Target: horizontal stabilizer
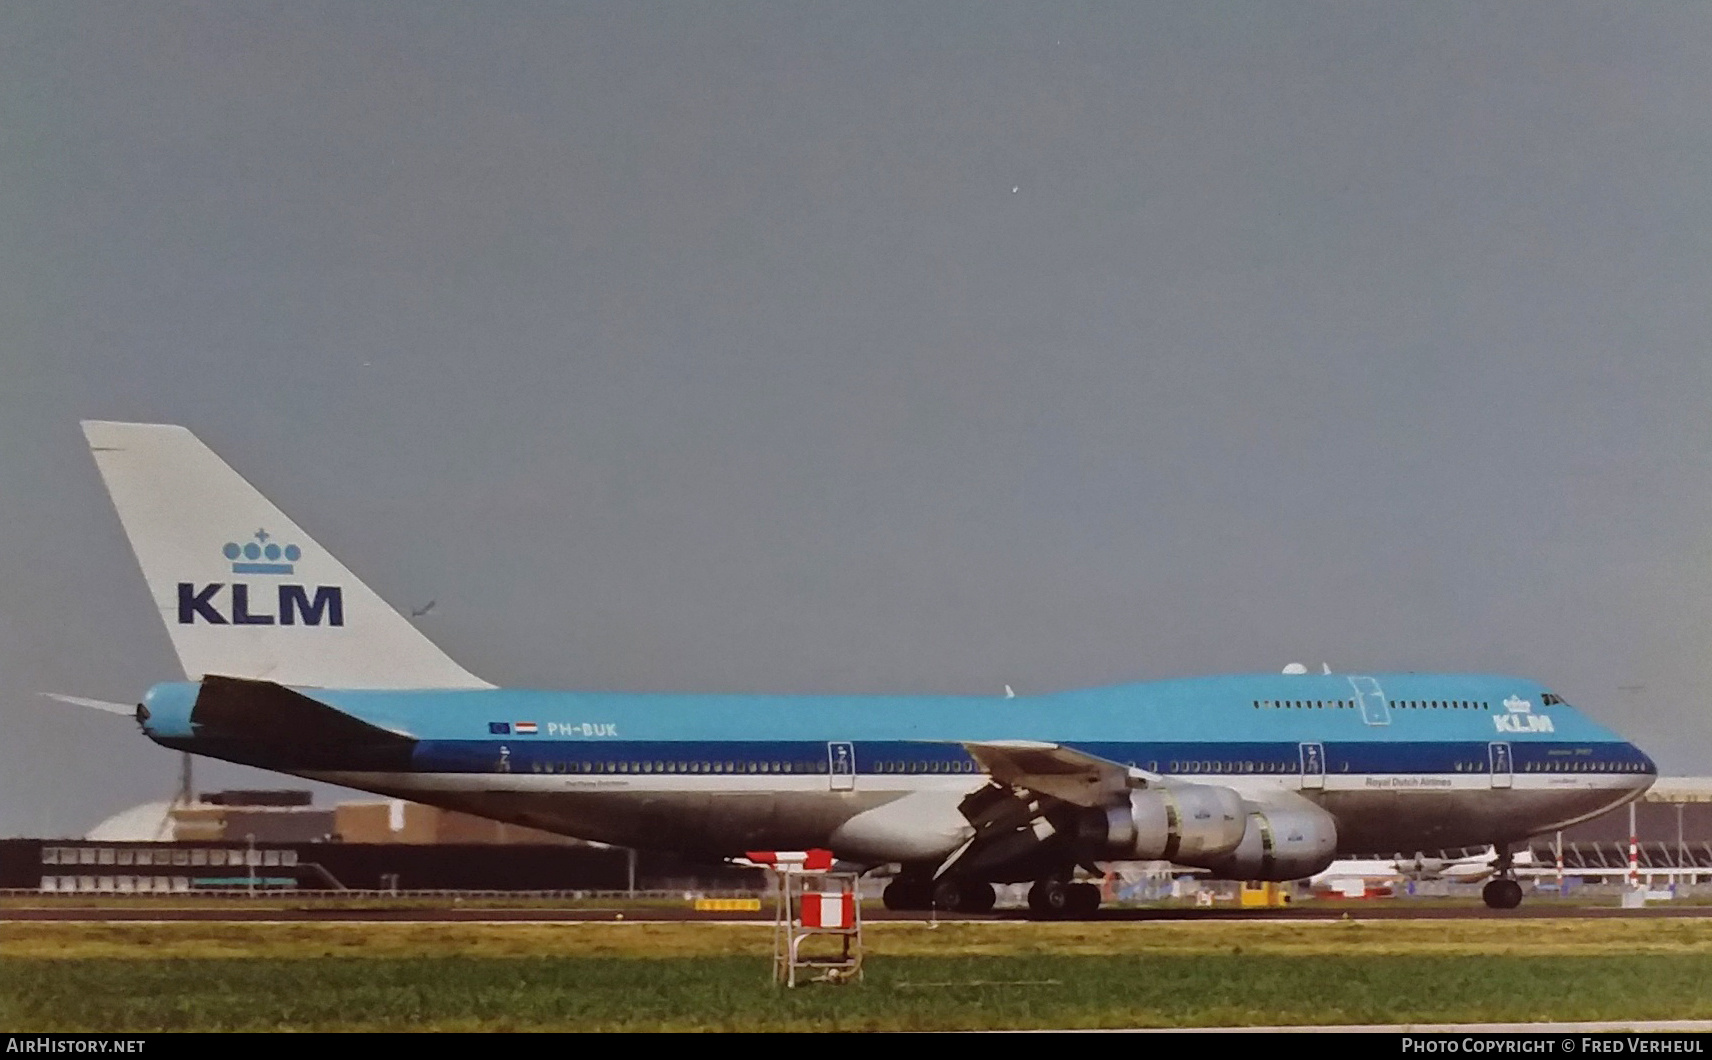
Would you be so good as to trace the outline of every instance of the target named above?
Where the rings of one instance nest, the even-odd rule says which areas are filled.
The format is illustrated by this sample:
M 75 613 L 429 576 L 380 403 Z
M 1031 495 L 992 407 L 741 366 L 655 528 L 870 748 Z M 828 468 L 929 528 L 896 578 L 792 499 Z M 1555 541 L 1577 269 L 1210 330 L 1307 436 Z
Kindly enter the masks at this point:
M 65 703 L 91 708 L 114 714 L 130 717 L 134 717 L 138 708 L 134 705 L 50 692 L 45 692 L 40 695 Z

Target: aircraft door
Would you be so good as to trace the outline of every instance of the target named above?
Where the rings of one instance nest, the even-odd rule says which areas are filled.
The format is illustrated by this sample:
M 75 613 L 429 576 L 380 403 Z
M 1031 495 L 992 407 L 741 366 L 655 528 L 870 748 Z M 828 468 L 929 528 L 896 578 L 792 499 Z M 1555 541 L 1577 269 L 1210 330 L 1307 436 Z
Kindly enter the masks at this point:
M 834 791 L 852 791 L 855 786 L 855 758 L 853 746 L 850 742 L 828 742 L 828 753 L 830 789 Z
M 1348 680 L 1358 700 L 1364 722 L 1371 726 L 1388 725 L 1390 720 L 1387 700 L 1376 679 L 1365 676 L 1349 676 Z
M 1510 743 L 1505 742 L 1491 742 L 1489 746 L 1491 772 L 1489 785 L 1493 788 L 1511 788 L 1513 783 L 1513 767 Z
M 1299 744 L 1301 769 L 1300 787 L 1305 790 L 1323 789 L 1325 780 L 1325 763 L 1323 745 L 1319 743 L 1305 743 Z

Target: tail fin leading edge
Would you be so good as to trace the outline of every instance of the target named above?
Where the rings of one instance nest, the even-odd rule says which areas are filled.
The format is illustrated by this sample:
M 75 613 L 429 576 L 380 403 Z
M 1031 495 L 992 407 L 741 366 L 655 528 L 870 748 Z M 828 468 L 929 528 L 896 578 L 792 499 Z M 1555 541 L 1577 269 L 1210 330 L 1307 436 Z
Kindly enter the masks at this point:
M 84 421 L 85 436 L 187 676 L 222 675 L 293 685 L 333 688 L 488 688 L 492 686 L 463 669 L 314 541 L 192 433 L 181 426 Z

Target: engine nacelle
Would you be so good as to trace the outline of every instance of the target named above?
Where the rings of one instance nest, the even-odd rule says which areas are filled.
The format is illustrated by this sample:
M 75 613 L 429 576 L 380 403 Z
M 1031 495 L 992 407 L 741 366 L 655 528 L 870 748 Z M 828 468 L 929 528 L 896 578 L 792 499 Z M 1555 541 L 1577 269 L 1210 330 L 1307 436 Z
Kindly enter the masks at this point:
M 1203 861 L 1178 860 L 1210 869 L 1222 879 L 1264 881 L 1288 881 L 1310 877 L 1324 870 L 1334 860 L 1337 844 L 1336 819 L 1319 807 L 1305 803 L 1301 806 L 1251 808 L 1247 816 L 1247 825 L 1240 844 L 1228 854 Z
M 1229 788 L 1191 784 L 1174 784 L 1129 792 L 1128 801 L 1089 814 L 1081 838 L 1098 851 L 1094 857 L 1105 860 L 1168 860 L 1194 864 L 1237 850 L 1244 837 L 1246 817 L 1242 796 Z

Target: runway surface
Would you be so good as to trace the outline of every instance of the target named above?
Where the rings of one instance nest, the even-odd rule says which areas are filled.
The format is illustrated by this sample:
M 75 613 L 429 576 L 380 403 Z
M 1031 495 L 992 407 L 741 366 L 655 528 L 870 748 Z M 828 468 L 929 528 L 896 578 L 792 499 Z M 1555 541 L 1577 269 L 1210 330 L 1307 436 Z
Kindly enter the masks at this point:
M 694 922 L 771 923 L 770 911 L 707 912 L 685 907 L 620 905 L 571 908 L 502 908 L 406 907 L 322 908 L 311 902 L 254 906 L 235 898 L 229 906 L 178 906 L 150 903 L 133 906 L 82 907 L 43 905 L 0 909 L 0 922 L 174 922 L 518 923 L 603 922 L 667 923 Z M 1641 909 L 1544 903 L 1505 911 L 1490 910 L 1481 905 L 1413 907 L 1406 903 L 1365 903 L 1358 906 L 1345 904 L 1270 910 L 1204 909 L 1107 910 L 1084 919 L 1091 922 L 1130 922 L 1386 920 L 1442 920 L 1449 919 L 1530 920 L 1580 918 L 1712 918 L 1712 906 L 1655 904 Z M 1032 918 L 1020 911 L 1003 911 L 983 916 L 940 915 L 939 921 L 1029 922 Z M 931 919 L 927 913 L 863 910 L 865 922 L 919 922 Z

